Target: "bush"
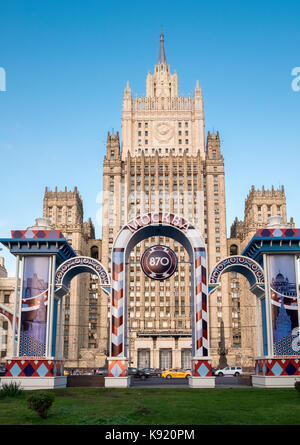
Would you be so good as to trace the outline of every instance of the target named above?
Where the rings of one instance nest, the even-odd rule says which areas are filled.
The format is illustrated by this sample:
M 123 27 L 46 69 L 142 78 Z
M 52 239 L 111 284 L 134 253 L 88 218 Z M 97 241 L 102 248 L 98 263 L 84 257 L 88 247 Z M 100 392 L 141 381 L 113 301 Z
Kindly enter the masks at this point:
M 5 383 L 3 384 L 1 389 L 0 390 L 0 398 L 5 397 L 13 397 L 21 395 L 23 393 L 23 389 L 22 391 L 20 383 L 12 382 L 9 383 Z
M 30 396 L 27 400 L 27 404 L 28 408 L 37 412 L 41 418 L 47 418 L 48 414 L 48 410 L 49 410 L 54 400 L 54 398 L 53 394 L 46 392 L 41 392 Z
M 295 384 L 295 388 L 296 390 L 299 394 L 300 396 L 300 381 L 296 381 Z

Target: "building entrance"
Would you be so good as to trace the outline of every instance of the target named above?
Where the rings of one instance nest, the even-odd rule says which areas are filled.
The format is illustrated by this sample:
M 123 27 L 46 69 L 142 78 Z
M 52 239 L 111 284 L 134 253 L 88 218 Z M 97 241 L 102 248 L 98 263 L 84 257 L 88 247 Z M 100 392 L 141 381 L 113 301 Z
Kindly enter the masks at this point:
M 150 367 L 150 349 L 139 349 L 138 351 L 138 355 L 137 366 L 139 369 L 148 368 Z

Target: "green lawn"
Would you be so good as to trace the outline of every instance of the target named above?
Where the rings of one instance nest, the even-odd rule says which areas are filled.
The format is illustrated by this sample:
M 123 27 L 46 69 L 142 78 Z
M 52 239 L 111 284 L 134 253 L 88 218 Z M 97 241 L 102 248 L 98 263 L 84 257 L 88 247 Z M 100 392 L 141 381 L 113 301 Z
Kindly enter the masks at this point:
M 300 397 L 295 389 L 258 389 L 254 388 L 240 389 L 233 389 L 149 388 L 112 389 L 106 388 L 67 388 L 54 391 L 55 400 L 49 412 L 48 418 L 43 420 L 34 412 L 27 409 L 26 399 L 34 391 L 24 391 L 21 396 L 0 399 L 0 425 L 6 425 L 150 425 L 296 425 L 300 425 Z

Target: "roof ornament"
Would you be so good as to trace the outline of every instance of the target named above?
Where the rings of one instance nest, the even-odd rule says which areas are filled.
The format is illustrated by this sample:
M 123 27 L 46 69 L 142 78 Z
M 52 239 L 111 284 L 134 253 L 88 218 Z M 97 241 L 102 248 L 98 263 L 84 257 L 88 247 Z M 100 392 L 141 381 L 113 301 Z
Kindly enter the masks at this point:
M 161 26 L 160 43 L 160 47 L 159 51 L 158 64 L 167 63 L 165 52 L 164 43 L 164 38 L 163 29 Z

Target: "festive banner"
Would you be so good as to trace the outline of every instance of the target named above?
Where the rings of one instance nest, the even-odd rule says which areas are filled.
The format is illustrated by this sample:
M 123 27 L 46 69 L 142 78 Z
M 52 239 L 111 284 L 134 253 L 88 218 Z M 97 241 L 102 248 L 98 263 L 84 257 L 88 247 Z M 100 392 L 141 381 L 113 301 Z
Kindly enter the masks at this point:
M 273 341 L 274 355 L 278 356 L 285 355 L 300 355 L 298 341 L 297 343 L 299 325 L 296 278 L 295 259 L 293 255 L 269 255 L 268 260 L 270 291 L 272 318 Z
M 28 257 L 24 259 L 23 289 L 22 296 L 20 343 L 19 356 L 45 356 L 47 315 L 48 295 L 49 263 L 49 258 L 45 256 Z

